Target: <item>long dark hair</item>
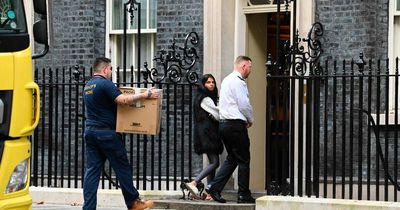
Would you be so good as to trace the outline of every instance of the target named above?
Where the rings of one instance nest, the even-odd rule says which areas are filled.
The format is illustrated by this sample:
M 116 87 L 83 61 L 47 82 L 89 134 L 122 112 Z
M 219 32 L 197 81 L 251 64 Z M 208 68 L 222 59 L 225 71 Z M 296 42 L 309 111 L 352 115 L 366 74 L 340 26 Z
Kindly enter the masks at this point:
M 199 89 L 199 91 L 204 91 L 204 93 L 214 101 L 215 105 L 217 105 L 218 101 L 218 89 L 216 83 L 216 81 L 213 75 L 211 74 L 206 74 L 204 75 L 203 75 Z M 213 91 L 209 91 L 205 86 L 205 84 L 209 78 L 212 78 L 215 84 L 215 87 Z

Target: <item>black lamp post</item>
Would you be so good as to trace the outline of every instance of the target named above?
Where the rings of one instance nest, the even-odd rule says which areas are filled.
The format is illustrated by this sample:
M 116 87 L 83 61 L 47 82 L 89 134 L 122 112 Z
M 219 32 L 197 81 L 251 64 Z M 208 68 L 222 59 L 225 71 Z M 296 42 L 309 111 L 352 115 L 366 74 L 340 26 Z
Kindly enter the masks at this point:
M 137 51 L 136 55 L 137 57 L 137 61 L 138 77 L 138 81 L 140 81 L 140 60 L 141 40 L 141 3 L 136 1 L 137 0 L 129 0 L 128 2 L 124 3 L 124 19 L 123 38 L 123 68 L 126 69 L 126 65 L 127 53 L 126 54 L 127 48 L 127 19 L 127 15 L 125 14 L 127 11 L 130 15 L 130 24 L 133 24 L 134 12 L 136 9 L 138 12 L 138 18 L 137 23 L 138 21 L 137 28 Z M 128 7 L 129 4 L 129 9 Z

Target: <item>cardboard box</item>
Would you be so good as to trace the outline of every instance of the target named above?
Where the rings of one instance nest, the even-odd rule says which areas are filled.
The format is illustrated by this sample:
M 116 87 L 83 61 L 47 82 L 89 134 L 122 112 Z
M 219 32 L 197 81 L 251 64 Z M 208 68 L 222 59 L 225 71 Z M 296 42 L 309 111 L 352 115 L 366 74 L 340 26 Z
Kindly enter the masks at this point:
M 159 133 L 160 129 L 160 117 L 162 97 L 162 89 L 153 89 L 160 92 L 160 98 L 156 99 L 144 99 L 139 101 L 135 104 L 131 105 L 118 105 L 117 110 L 117 116 L 116 131 L 123 133 L 130 133 L 151 135 L 155 135 Z M 148 90 L 145 88 L 121 87 L 120 89 L 122 93 L 126 93 L 130 94 L 141 93 Z

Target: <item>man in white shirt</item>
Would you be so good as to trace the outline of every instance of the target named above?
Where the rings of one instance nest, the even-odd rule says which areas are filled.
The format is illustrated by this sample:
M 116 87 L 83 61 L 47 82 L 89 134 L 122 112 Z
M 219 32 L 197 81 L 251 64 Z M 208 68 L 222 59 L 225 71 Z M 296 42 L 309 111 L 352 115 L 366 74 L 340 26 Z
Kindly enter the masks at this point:
M 225 203 L 226 201 L 220 194 L 238 165 L 238 183 L 239 187 L 237 203 L 255 203 L 255 199 L 251 196 L 251 192 L 249 188 L 250 158 L 250 143 L 247 128 L 251 127 L 254 121 L 252 106 L 251 107 L 247 86 L 245 80 L 251 72 L 252 62 L 250 58 L 246 56 L 238 56 L 235 61 L 234 70 L 232 73 L 225 77 L 221 85 L 220 98 L 219 104 L 220 108 L 220 124 L 219 131 L 228 154 L 226 159 L 217 174 L 215 178 L 211 181 L 205 191 L 210 194 L 215 201 Z

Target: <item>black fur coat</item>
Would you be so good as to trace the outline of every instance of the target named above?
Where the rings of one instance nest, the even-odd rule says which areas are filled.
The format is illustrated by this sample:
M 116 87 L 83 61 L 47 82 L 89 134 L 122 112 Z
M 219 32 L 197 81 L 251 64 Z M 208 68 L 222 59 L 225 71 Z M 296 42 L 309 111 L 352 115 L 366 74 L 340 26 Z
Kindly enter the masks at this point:
M 201 102 L 204 98 L 208 96 L 205 89 L 199 86 L 194 102 L 193 106 L 194 112 L 194 151 L 198 154 L 208 153 L 221 154 L 223 150 L 223 144 L 219 137 L 218 131 L 219 127 L 219 123 L 212 116 L 201 107 Z M 216 101 L 213 102 L 216 103 Z

